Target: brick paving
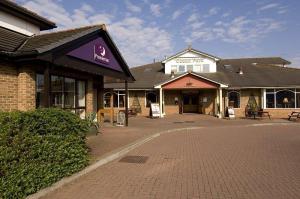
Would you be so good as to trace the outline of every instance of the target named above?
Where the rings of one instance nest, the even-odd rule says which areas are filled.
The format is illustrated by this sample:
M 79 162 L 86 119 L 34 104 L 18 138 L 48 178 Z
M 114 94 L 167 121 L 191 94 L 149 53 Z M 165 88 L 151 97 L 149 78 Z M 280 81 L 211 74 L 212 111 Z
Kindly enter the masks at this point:
M 243 119 L 228 120 L 222 119 L 221 120 L 211 116 L 198 114 L 184 114 L 182 115 L 176 114 L 172 115 L 169 115 L 164 118 L 158 119 L 152 119 L 145 117 L 140 116 L 138 117 L 131 117 L 129 120 L 129 127 L 117 127 L 106 124 L 103 129 L 103 133 L 96 136 L 94 135 L 88 137 L 87 143 L 91 150 L 90 149 L 91 162 L 94 162 L 99 159 L 108 154 L 112 151 L 120 147 L 122 147 L 139 139 L 145 136 L 156 133 L 161 131 L 180 128 L 192 127 L 197 126 L 197 127 L 218 126 L 231 126 L 252 124 L 271 123 L 292 123 L 288 121 L 281 119 L 271 119 L 273 120 L 265 119 L 261 120 Z
M 140 199 L 145 198 L 212 198 L 216 199 L 221 198 L 235 198 L 239 199 L 246 198 L 300 198 L 300 124 L 284 125 L 275 124 L 274 126 L 223 126 L 205 127 L 195 130 L 184 130 L 180 132 L 164 134 L 132 151 L 128 155 L 149 156 L 145 164 L 127 163 L 114 161 L 103 166 L 50 194 L 44 198 L 73 198 L 105 199 L 118 198 Z

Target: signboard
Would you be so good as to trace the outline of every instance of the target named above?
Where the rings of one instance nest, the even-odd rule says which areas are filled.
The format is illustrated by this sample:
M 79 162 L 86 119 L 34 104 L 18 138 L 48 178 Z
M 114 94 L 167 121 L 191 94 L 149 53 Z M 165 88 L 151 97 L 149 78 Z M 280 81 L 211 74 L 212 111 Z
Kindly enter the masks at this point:
M 228 109 L 228 113 L 229 119 L 234 119 L 235 117 L 235 115 L 234 108 L 230 107 Z
M 99 37 L 99 38 L 93 40 L 83 45 L 78 48 L 73 50 L 66 55 L 68 55 L 97 65 L 119 71 L 123 71 L 120 65 L 103 39 L 103 38 Z
M 151 108 L 150 106 L 151 110 L 151 117 L 160 117 L 160 108 L 159 103 L 151 103 Z
M 202 63 L 203 62 L 203 58 L 178 58 L 174 61 L 176 61 L 176 63 Z

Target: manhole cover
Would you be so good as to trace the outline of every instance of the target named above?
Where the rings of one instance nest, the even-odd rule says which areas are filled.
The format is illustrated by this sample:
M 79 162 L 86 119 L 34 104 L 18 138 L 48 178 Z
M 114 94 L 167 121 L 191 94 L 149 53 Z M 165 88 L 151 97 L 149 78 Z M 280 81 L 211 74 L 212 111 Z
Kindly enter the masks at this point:
M 146 162 L 148 158 L 148 156 L 126 156 L 124 157 L 118 161 L 120 162 L 131 163 L 135 163 L 142 164 Z

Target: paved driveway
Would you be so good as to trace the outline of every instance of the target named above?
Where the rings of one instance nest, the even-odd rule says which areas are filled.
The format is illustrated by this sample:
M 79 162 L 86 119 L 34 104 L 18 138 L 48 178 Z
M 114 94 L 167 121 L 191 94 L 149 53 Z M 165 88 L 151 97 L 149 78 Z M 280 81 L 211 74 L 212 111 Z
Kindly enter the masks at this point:
M 164 134 L 157 138 L 132 151 L 128 155 L 149 157 L 145 163 L 127 163 L 117 160 L 103 166 L 70 184 L 50 194 L 45 198 L 87 198 L 91 199 L 114 198 L 128 198 L 132 199 L 153 198 L 236 198 L 240 199 L 245 198 L 300 198 L 300 125 L 277 125 L 258 126 L 244 125 L 246 126 L 206 127 L 195 130 L 185 130 L 180 132 Z

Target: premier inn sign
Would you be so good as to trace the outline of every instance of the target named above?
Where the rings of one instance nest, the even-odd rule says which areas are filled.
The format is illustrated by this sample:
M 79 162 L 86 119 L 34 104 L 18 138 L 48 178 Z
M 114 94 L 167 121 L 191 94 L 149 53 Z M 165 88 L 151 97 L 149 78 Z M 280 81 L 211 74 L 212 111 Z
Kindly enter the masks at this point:
M 178 58 L 174 61 L 176 61 L 176 63 L 202 63 L 203 61 L 203 59 L 201 58 Z
M 98 38 L 93 40 L 83 45 L 78 48 L 73 50 L 67 54 L 67 55 L 95 64 L 99 66 L 108 68 L 119 71 L 123 71 L 120 65 L 105 42 L 102 38 Z

